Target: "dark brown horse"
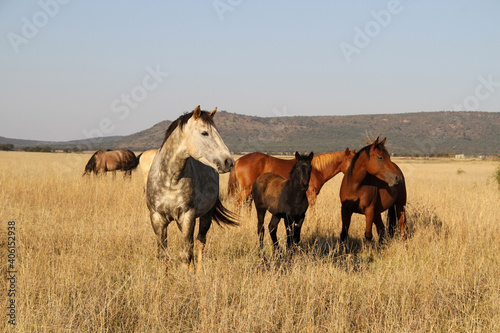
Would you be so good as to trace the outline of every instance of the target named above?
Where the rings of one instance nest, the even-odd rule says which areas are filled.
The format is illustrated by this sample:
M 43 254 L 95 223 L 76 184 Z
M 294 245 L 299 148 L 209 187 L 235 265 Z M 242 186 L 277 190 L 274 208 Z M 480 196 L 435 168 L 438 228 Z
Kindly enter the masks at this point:
M 278 224 L 283 217 L 285 221 L 287 240 L 287 247 L 289 249 L 300 241 L 300 233 L 307 209 L 309 205 L 306 193 L 309 187 L 312 168 L 311 162 L 313 158 L 313 153 L 303 156 L 296 152 L 294 161 L 295 163 L 290 172 L 288 179 L 274 173 L 266 173 L 258 177 L 252 188 L 252 194 L 257 212 L 258 222 L 258 231 L 260 246 L 260 255 L 263 260 L 264 256 L 264 247 L 263 243 L 264 233 L 264 218 L 267 210 L 271 213 L 272 217 L 268 227 L 273 243 L 275 252 L 280 250 L 276 234 Z
M 138 163 L 138 159 L 134 153 L 128 149 L 122 149 L 118 150 L 110 150 L 106 151 L 100 150 L 96 151 L 89 160 L 85 168 L 84 175 L 93 173 L 97 175 L 111 171 L 124 170 L 124 175 L 131 175 L 132 170 L 136 167 Z
M 389 209 L 388 216 L 389 237 L 394 235 L 396 219 L 398 219 L 402 238 L 406 240 L 406 223 L 405 208 L 407 196 L 404 177 L 399 167 L 391 161 L 390 156 L 384 146 L 386 139 L 379 141 L 378 137 L 372 144 L 365 147 L 355 155 L 347 172 L 342 181 L 340 191 L 342 223 L 341 241 L 344 241 L 347 237 L 352 215 L 354 213 L 364 214 L 366 218 L 366 226 L 365 237 L 367 241 L 372 241 L 372 224 L 375 223 L 380 242 L 384 239 L 385 229 L 381 217 L 382 212 Z
M 273 157 L 259 152 L 255 152 L 243 156 L 236 161 L 233 169 L 230 174 L 228 184 L 228 195 L 234 196 L 239 186 L 240 192 L 237 201 L 237 208 L 247 201 L 253 185 L 258 177 L 263 174 L 268 172 L 275 173 L 287 179 L 295 163 L 295 159 L 286 160 Z M 310 207 L 314 206 L 318 194 L 325 183 L 340 172 L 346 172 L 354 155 L 355 151 L 350 151 L 347 147 L 345 151 L 327 153 L 316 155 L 312 160 L 312 170 L 307 195 Z

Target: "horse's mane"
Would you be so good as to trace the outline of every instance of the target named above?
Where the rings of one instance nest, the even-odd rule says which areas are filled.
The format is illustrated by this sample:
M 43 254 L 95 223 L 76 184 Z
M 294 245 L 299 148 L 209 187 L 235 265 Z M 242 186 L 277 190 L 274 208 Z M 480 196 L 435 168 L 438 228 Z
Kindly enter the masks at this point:
M 168 138 L 169 138 L 176 128 L 178 128 L 178 126 L 181 130 L 184 126 L 193 115 L 195 111 L 191 111 L 193 112 L 185 113 L 182 115 L 176 120 L 172 122 L 166 131 L 164 139 L 162 146 L 164 145 Z M 209 113 L 210 112 L 205 111 L 201 111 L 199 118 L 200 119 L 205 123 L 215 127 L 215 124 L 212 118 Z
M 339 151 L 341 152 L 336 152 L 324 153 L 313 156 L 312 165 L 316 170 L 320 171 L 320 172 L 329 167 L 332 162 L 337 162 L 343 159 L 345 152 L 343 151 Z
M 355 154 L 348 169 L 347 176 L 347 178 L 348 180 L 351 175 L 352 177 L 352 173 L 357 160 L 363 151 L 369 159 L 370 155 L 370 152 L 371 144 L 364 147 Z M 387 151 L 383 145 L 379 144 L 377 144 L 375 148 L 381 150 L 385 152 L 387 152 Z

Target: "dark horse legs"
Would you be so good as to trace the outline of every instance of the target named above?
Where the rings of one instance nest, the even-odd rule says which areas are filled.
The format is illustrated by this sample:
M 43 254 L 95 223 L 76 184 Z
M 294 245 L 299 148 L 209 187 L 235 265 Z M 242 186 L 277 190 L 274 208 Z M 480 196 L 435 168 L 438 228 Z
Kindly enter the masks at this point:
M 288 249 L 290 249 L 295 245 L 297 245 L 300 241 L 300 237 L 301 229 L 305 216 L 305 215 L 293 218 L 288 216 L 285 216 L 285 223 L 287 235 L 287 245 Z
M 277 227 L 281 219 L 275 215 L 273 215 L 269 224 L 268 229 L 269 227 L 269 232 L 273 243 L 274 249 L 274 253 L 276 254 L 281 252 L 278 241 L 276 233 L 277 233 Z
M 381 214 L 369 210 L 365 212 L 366 222 L 365 239 L 369 242 L 373 239 L 372 228 L 373 223 L 375 224 L 379 238 L 379 242 L 382 242 L 385 236 L 385 228 L 381 218 Z M 347 237 L 350 225 L 353 212 L 351 208 L 346 204 L 342 204 L 341 212 L 342 220 L 342 229 L 340 237 L 341 242 L 345 241 Z
M 284 219 L 286 229 L 287 241 L 287 248 L 290 249 L 293 244 L 294 240 L 293 238 L 294 234 L 294 222 L 292 218 L 286 215 L 285 214 Z
M 346 204 L 343 203 L 341 209 L 342 225 L 342 229 L 340 237 L 341 242 L 343 242 L 346 240 L 351 221 L 351 217 L 353 213 L 351 209 L 348 208 Z
M 301 229 L 305 218 L 305 214 L 296 219 L 294 226 L 294 240 L 295 244 L 298 244 L 300 241 L 301 233 Z
M 405 241 L 407 237 L 406 226 L 406 218 L 405 209 L 404 205 L 400 205 L 396 204 L 397 205 L 391 206 L 388 210 L 387 219 L 389 231 L 389 237 L 393 237 L 395 232 L 396 226 L 396 222 L 398 222 L 401 234 L 401 238 Z
M 292 247 L 300 242 L 300 237 L 301 229 L 305 216 L 301 216 L 295 220 L 290 217 L 285 215 L 284 220 L 286 229 L 287 239 L 287 248 L 292 250 Z M 271 238 L 273 243 L 274 253 L 277 254 L 281 254 L 281 249 L 277 237 L 277 227 L 281 219 L 279 216 L 273 215 L 270 222 L 268 227 Z M 264 243 L 263 245 L 265 227 L 264 229 L 264 220 L 266 211 L 265 209 L 261 209 L 257 211 L 258 223 L 258 233 L 260 246 L 260 250 L 259 254 L 262 259 L 264 258 Z
M 259 242 L 260 246 L 259 255 L 263 260 L 264 257 L 264 246 L 263 242 L 264 238 L 264 221 L 266 210 L 264 209 L 257 209 L 257 213 L 258 221 L 257 230 L 259 238 Z
M 207 214 L 200 217 L 199 222 L 199 229 L 197 239 L 197 271 L 201 271 L 202 267 L 203 259 L 202 261 L 203 256 L 203 252 L 206 242 L 206 235 L 211 226 L 213 211 Z
M 367 241 L 371 241 L 373 237 L 373 235 L 371 231 L 373 223 L 375 223 L 375 224 L 379 238 L 379 243 L 383 242 L 385 235 L 385 227 L 382 221 L 381 214 L 379 213 L 374 213 L 373 212 L 371 220 L 368 214 L 366 216 L 366 228 L 367 232 L 365 233 L 365 237 Z

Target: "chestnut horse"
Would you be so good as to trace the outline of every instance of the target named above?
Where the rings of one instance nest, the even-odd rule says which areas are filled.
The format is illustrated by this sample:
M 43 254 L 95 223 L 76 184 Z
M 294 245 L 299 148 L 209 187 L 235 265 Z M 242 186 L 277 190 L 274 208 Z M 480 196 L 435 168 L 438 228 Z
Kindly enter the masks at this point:
M 254 152 L 241 157 L 236 161 L 233 169 L 230 174 L 228 184 L 228 195 L 234 196 L 238 187 L 241 189 L 237 201 L 237 207 L 239 207 L 248 200 L 253 185 L 258 177 L 263 174 L 269 172 L 275 173 L 287 179 L 295 163 L 295 159 L 286 160 L 277 158 L 258 152 Z M 350 163 L 354 155 L 356 150 L 350 151 L 347 147 L 346 150 L 337 152 L 325 153 L 314 156 L 312 160 L 312 170 L 307 195 L 311 208 L 315 204 L 317 196 L 325 183 L 340 172 L 346 173 Z
M 124 170 L 124 175 L 131 175 L 132 170 L 136 167 L 138 163 L 138 159 L 134 153 L 128 149 L 121 149 L 117 150 L 109 150 L 107 151 L 99 150 L 94 153 L 89 160 L 85 168 L 84 175 L 92 173 L 98 175 L 101 173 L 105 173 L 109 171 Z
M 294 161 L 294 165 L 287 179 L 275 173 L 266 173 L 258 177 L 252 188 L 252 194 L 257 212 L 258 222 L 258 231 L 260 246 L 260 257 L 264 260 L 264 247 L 263 243 L 264 233 L 264 219 L 267 210 L 273 215 L 268 227 L 273 242 L 275 254 L 279 250 L 279 246 L 276 234 L 278 225 L 281 219 L 284 217 L 287 237 L 287 248 L 289 249 L 300 241 L 300 233 L 307 209 L 309 205 L 306 193 L 308 189 L 312 168 L 311 162 L 314 155 L 312 152 L 308 155 L 303 156 L 296 152 Z
M 393 237 L 397 217 L 399 224 L 402 239 L 406 239 L 406 223 L 405 208 L 407 197 L 404 177 L 399 167 L 391 161 L 390 156 L 384 146 L 386 139 L 379 141 L 378 137 L 372 144 L 361 149 L 354 157 L 348 170 L 341 183 L 340 192 L 342 223 L 341 241 L 345 241 L 347 237 L 352 215 L 354 213 L 364 214 L 366 218 L 366 224 L 365 237 L 367 241 L 371 241 L 373 237 L 372 232 L 372 224 L 375 223 L 380 242 L 384 239 L 385 229 L 381 217 L 382 212 L 389 209 L 388 220 L 389 237 Z

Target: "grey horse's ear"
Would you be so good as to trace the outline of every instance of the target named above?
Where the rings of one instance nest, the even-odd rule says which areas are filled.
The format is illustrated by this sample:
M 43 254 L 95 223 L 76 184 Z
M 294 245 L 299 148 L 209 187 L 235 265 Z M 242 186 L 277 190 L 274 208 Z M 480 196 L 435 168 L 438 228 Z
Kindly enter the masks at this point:
M 217 111 L 217 107 L 215 107 L 214 110 L 213 110 L 208 114 L 212 117 L 210 118 L 214 118 L 215 115 Z
M 314 152 L 311 152 L 308 157 L 309 160 L 312 160 L 314 156 Z
M 196 120 L 201 114 L 201 112 L 200 105 L 198 105 L 195 109 L 193 113 L 193 118 Z
M 295 159 L 298 160 L 299 160 L 300 155 L 298 151 L 296 151 L 295 155 Z

